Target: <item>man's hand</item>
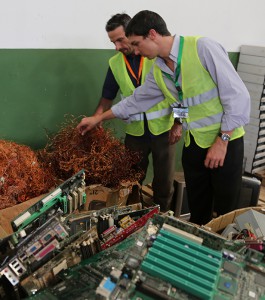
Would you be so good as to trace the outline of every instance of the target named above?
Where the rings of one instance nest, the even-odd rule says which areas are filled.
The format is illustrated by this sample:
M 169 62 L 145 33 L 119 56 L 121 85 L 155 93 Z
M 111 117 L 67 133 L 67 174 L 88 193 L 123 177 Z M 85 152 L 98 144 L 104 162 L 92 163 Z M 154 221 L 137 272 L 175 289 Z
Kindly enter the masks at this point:
M 169 143 L 172 145 L 179 141 L 182 135 L 182 125 L 180 124 L 174 123 L 170 131 L 169 132 Z
M 113 114 L 111 109 L 110 109 L 105 112 L 101 114 L 83 118 L 79 124 L 77 125 L 77 129 L 80 133 L 82 135 L 86 134 L 86 133 L 92 129 L 101 122 L 105 120 L 109 120 L 115 118 L 115 115 Z
M 208 168 L 214 169 L 215 168 L 222 167 L 224 163 L 224 161 L 226 154 L 227 150 L 228 142 L 222 141 L 221 138 L 217 137 L 214 144 L 209 148 L 207 153 L 206 158 L 204 162 L 205 167 Z
M 91 117 L 86 117 L 82 119 L 80 123 L 77 125 L 77 129 L 80 133 L 81 135 L 85 135 L 86 133 L 92 129 L 98 124 L 101 122 L 101 118 L 100 115 L 96 115 Z

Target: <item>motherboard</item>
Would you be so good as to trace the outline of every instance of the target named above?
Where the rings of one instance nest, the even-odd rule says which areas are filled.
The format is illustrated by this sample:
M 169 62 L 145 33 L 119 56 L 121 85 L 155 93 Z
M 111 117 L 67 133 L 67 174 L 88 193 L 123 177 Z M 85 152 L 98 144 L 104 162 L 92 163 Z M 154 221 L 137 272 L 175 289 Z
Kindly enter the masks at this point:
M 120 207 L 116 206 L 108 207 L 93 211 L 85 211 L 83 207 L 86 200 L 84 171 L 80 171 L 68 180 L 64 182 L 48 195 L 43 198 L 16 217 L 11 223 L 14 233 L 0 241 L 0 299 L 22 299 L 58 282 L 58 275 L 61 271 L 69 268 L 120 242 L 145 225 L 149 218 L 160 211 L 158 206 L 142 209 L 141 203 Z
M 146 224 L 141 230 L 131 235 L 121 242 L 87 259 L 72 267 L 57 274 L 58 283 L 35 294 L 28 298 L 37 300 L 60 299 L 68 300 L 73 299 L 119 299 L 148 300 L 163 299 L 167 300 L 176 299 L 211 299 L 215 300 L 254 299 L 265 300 L 265 267 L 264 254 L 248 247 L 242 240 L 232 243 L 213 233 L 208 234 L 204 229 L 172 217 L 156 214 Z
M 86 211 L 82 209 L 86 199 L 84 177 L 84 171 L 82 170 L 64 182 L 48 195 L 19 215 L 11 223 L 15 232 L 0 241 L 0 299 L 9 300 L 31 299 L 42 300 L 67 300 L 78 299 L 121 300 L 192 299 L 233 300 L 249 299 L 254 300 L 265 300 L 265 268 L 264 247 L 259 243 L 259 247 L 242 239 L 230 240 L 205 228 L 174 217 L 171 212 L 161 213 L 158 205 L 143 208 L 141 203 L 121 207 L 113 206 L 91 211 Z

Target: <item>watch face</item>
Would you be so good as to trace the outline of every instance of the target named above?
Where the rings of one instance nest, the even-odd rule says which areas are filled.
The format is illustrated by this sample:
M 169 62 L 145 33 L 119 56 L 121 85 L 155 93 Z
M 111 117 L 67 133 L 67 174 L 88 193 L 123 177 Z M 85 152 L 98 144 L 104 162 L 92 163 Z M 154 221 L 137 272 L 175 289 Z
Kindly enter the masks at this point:
M 229 141 L 230 140 L 230 136 L 228 135 L 229 134 L 223 133 L 221 137 L 223 141 Z

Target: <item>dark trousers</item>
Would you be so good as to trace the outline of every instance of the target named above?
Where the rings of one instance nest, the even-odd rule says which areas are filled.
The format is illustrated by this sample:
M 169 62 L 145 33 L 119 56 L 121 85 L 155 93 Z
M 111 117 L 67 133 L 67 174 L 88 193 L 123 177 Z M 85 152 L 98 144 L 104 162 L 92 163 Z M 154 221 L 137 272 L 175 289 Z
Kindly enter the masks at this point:
M 244 152 L 243 137 L 229 142 L 223 168 L 219 167 L 216 169 L 212 169 L 204 167 L 204 162 L 208 149 L 209 148 L 204 149 L 197 146 L 191 134 L 191 144 L 187 147 L 183 147 L 182 161 L 186 184 L 188 203 L 191 215 L 190 222 L 192 222 L 200 225 L 205 224 L 211 220 L 213 212 L 214 210 L 219 215 L 221 215 L 236 209 L 242 182 L 242 168 Z
M 141 137 L 126 135 L 125 142 L 126 147 L 132 150 L 140 151 L 142 155 L 142 159 L 138 167 L 144 171 L 144 177 L 145 177 L 149 163 L 149 154 L 152 153 L 153 167 L 153 171 L 154 175 L 152 183 L 153 195 L 153 202 L 160 205 L 161 211 L 165 211 L 169 209 L 172 199 L 174 191 L 174 182 L 175 164 L 176 148 L 176 144 L 170 145 L 168 141 L 168 132 L 157 136 Z

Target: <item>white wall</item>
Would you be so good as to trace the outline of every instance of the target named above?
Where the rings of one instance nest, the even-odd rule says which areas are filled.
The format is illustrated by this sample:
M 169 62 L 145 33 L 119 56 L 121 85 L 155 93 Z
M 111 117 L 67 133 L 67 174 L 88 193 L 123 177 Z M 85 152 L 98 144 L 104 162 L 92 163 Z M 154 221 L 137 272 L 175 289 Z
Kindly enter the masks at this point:
M 132 1 L 124 0 L 9 0 L 0 0 L 1 7 L 0 12 L 0 48 L 82 48 L 109 49 L 113 48 L 106 35 L 104 27 L 107 20 L 114 14 L 120 12 L 125 12 L 132 16 L 140 10 L 147 9 L 157 12 L 165 19 L 172 34 L 191 35 L 204 35 L 219 41 L 229 51 L 239 51 L 239 47 L 243 44 L 258 45 L 265 46 L 265 0 L 146 0 L 136 0 Z

